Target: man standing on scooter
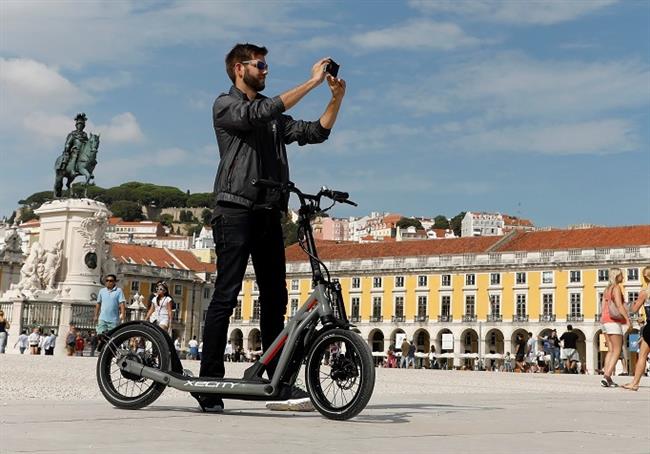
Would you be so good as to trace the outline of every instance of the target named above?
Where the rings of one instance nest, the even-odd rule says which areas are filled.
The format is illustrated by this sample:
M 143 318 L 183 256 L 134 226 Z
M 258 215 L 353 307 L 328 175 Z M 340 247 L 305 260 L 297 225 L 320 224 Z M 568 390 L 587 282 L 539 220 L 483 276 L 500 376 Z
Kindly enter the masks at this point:
M 236 44 L 227 55 L 225 61 L 226 71 L 233 84 L 228 93 L 223 93 L 214 101 L 213 120 L 220 156 L 220 161 L 214 185 L 215 205 L 212 222 L 217 260 L 217 276 L 214 293 L 206 315 L 200 373 L 201 377 L 224 377 L 224 353 L 230 318 L 236 305 L 249 257 L 251 256 L 260 293 L 260 326 L 263 349 L 268 348 L 283 328 L 287 302 L 285 259 L 281 222 L 282 213 L 288 210 L 288 195 L 276 190 L 253 186 L 252 179 L 265 179 L 285 183 L 289 181 L 289 171 L 285 146 L 293 142 L 299 145 L 321 143 L 327 139 L 336 120 L 345 92 L 345 82 L 326 73 L 325 69 L 331 59 L 325 57 L 314 64 L 308 80 L 278 96 L 267 98 L 259 93 L 264 90 L 269 67 L 266 62 L 267 48 L 250 44 Z M 326 79 L 332 96 L 319 120 L 313 122 L 296 120 L 282 113 L 293 107 Z M 222 398 L 207 395 L 194 395 L 204 411 L 222 412 L 224 407 Z M 308 395 L 296 387 L 291 398 L 304 398 Z M 266 368 L 270 378 L 277 364 L 273 362 Z

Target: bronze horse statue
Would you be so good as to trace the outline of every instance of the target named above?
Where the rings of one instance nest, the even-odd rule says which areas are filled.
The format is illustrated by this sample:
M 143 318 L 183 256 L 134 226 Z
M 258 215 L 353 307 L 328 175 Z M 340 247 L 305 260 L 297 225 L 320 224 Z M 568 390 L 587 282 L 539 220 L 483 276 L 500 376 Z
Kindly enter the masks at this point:
M 87 141 L 79 152 L 76 160 L 70 159 L 64 169 L 56 170 L 56 176 L 54 188 L 54 193 L 55 197 L 62 197 L 63 178 L 66 177 L 66 185 L 68 196 L 70 196 L 71 192 L 70 188 L 73 181 L 76 177 L 81 175 L 85 177 L 85 189 L 84 196 L 87 196 L 87 188 L 89 184 L 94 178 L 93 172 L 97 162 L 96 158 L 98 151 L 100 139 L 99 134 L 94 134 L 90 133 Z M 59 156 L 55 163 L 55 169 L 59 169 L 64 156 Z

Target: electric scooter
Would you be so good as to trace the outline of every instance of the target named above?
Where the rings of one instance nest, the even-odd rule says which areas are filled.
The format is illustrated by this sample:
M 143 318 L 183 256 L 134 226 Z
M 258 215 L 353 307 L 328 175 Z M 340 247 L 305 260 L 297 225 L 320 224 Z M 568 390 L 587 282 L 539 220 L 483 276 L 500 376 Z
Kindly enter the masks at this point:
M 324 417 L 337 420 L 346 420 L 357 415 L 366 407 L 374 390 L 375 376 L 374 363 L 370 349 L 348 320 L 339 281 L 331 279 L 329 271 L 318 255 L 310 221 L 318 214 L 328 211 L 337 203 L 354 204 L 346 193 L 323 188 L 315 195 L 303 193 L 292 183 L 283 184 L 266 180 L 253 180 L 255 186 L 297 195 L 300 201 L 298 228 L 299 244 L 309 258 L 312 274 L 313 291 L 264 354 L 245 371 L 242 378 L 224 378 L 194 377 L 185 372 L 169 335 L 156 325 L 145 321 L 133 321 L 125 323 L 106 333 L 106 340 L 98 358 L 96 373 L 100 391 L 111 404 L 121 409 L 139 409 L 153 403 L 168 386 L 187 392 L 217 395 L 223 399 L 256 400 L 270 401 L 287 399 L 303 364 L 305 365 L 305 385 L 314 406 Z M 262 376 L 272 360 L 277 360 L 277 366 L 270 381 Z M 320 206 L 322 198 L 330 199 L 333 203 L 323 210 Z

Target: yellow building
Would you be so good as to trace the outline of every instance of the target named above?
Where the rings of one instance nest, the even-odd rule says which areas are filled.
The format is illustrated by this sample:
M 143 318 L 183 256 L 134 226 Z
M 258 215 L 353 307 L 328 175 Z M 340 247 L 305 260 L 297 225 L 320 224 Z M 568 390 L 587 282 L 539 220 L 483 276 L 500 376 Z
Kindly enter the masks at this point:
M 579 337 L 578 351 L 582 362 L 590 373 L 601 366 L 599 309 L 602 294 L 608 283 L 608 268 L 619 267 L 625 271 L 625 299 L 635 299 L 642 286 L 639 270 L 650 264 L 650 225 L 640 226 L 512 233 L 501 237 L 478 237 L 364 244 L 319 243 L 319 254 L 335 277 L 341 282 L 348 315 L 377 355 L 381 356 L 400 335 L 414 340 L 421 355 L 425 356 L 433 345 L 439 358 L 448 358 L 457 366 L 501 359 L 506 352 L 515 353 L 515 340 L 518 334 L 532 332 L 534 336 L 544 336 L 555 328 L 560 336 L 570 323 Z M 254 282 L 253 269 L 249 268 L 230 328 L 230 336 L 234 344 L 256 350 L 260 348 L 258 292 Z M 306 300 L 311 288 L 310 267 L 305 255 L 296 244 L 287 249 L 287 285 L 289 296 L 288 317 Z

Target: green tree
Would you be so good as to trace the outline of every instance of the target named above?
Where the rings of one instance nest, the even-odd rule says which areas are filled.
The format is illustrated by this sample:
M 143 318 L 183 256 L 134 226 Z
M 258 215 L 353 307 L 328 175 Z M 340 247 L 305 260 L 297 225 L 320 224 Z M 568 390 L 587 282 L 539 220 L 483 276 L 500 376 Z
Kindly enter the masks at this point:
M 53 191 L 41 191 L 31 195 L 25 199 L 18 201 L 19 205 L 26 205 L 33 209 L 40 207 L 45 202 L 54 198 Z
M 190 224 L 184 224 L 184 228 L 186 233 L 188 236 L 199 235 L 203 227 L 203 224 L 198 224 L 194 225 Z
M 171 227 L 173 223 L 173 217 L 171 214 L 167 213 L 160 215 L 160 220 L 159 220 L 164 226 Z
M 298 228 L 297 224 L 292 221 L 290 216 L 284 215 L 282 221 L 282 228 L 285 247 L 295 243 L 298 241 L 297 236 L 297 232 Z
M 179 214 L 179 221 L 182 223 L 190 223 L 193 221 L 194 217 L 191 211 L 187 210 L 181 210 Z
M 209 225 L 211 224 L 212 214 L 212 210 L 206 208 L 202 211 L 201 218 L 203 225 Z
M 462 226 L 461 224 L 466 212 L 462 211 L 451 219 L 450 226 L 456 236 L 459 237 L 461 236 Z
M 114 216 L 122 218 L 125 221 L 140 221 L 144 219 L 141 206 L 139 203 L 127 200 L 119 200 L 114 202 L 110 205 L 110 209 L 113 213 Z
M 404 229 L 413 226 L 417 228 L 415 229 L 423 229 L 423 227 L 420 221 L 414 218 L 409 218 L 403 217 L 397 222 L 396 226 L 401 228 Z
M 38 217 L 34 212 L 32 208 L 28 207 L 24 207 L 20 209 L 21 216 L 20 214 L 20 222 L 26 222 L 34 219 L 38 219 Z
M 213 200 L 214 198 L 213 193 L 196 193 L 190 195 L 187 200 L 187 207 L 208 207 L 213 208 Z
M 446 216 L 442 215 L 436 215 L 434 219 L 434 223 L 433 228 L 440 229 L 448 229 L 449 227 L 449 221 Z

